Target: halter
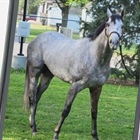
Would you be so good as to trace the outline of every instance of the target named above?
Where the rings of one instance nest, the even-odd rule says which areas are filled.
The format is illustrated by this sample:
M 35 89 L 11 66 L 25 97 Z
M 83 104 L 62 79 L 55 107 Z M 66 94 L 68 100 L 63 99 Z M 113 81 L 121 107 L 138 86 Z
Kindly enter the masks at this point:
M 106 31 L 107 29 L 105 27 L 105 34 L 107 37 L 109 42 L 109 37 L 114 33 L 118 35 L 120 41 L 122 38 L 122 34 L 120 37 L 120 34 L 118 32 L 114 31 L 113 31 L 108 35 Z

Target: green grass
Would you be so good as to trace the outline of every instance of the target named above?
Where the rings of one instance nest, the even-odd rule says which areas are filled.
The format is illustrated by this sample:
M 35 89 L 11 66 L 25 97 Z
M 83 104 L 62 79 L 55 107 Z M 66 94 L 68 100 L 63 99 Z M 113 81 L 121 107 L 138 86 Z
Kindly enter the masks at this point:
M 40 34 L 47 31 L 56 31 L 56 28 L 55 27 L 47 26 L 37 25 L 31 24 L 30 35 L 27 39 L 26 37 L 26 43 L 29 43 L 30 42 L 36 37 Z
M 63 82 L 56 78 L 53 79 L 49 88 L 43 95 L 38 105 L 37 113 L 36 118 L 38 131 L 38 135 L 34 136 L 31 134 L 28 120 L 29 114 L 28 110 L 26 113 L 23 109 L 23 96 L 25 76 L 24 71 L 17 72 L 11 71 L 7 106 L 6 111 L 4 131 L 3 136 L 3 140 L 52 140 L 54 129 L 57 123 L 60 118 L 62 112 L 69 87 L 69 84 Z M 98 131 L 100 140 L 130 140 L 132 139 L 135 114 L 135 107 L 137 96 L 137 87 L 132 87 L 117 85 L 113 85 L 105 84 L 101 95 L 99 103 L 98 116 Z M 62 128 L 60 135 L 60 140 L 91 140 L 92 138 L 90 135 L 91 127 L 90 104 L 90 100 L 88 91 L 87 89 L 81 92 L 80 92 L 75 100 L 71 111 Z
M 131 56 L 135 54 L 136 50 L 136 45 L 132 45 L 129 49 L 125 47 L 122 48 L 122 50 L 123 56 L 125 54 L 126 55 L 130 55 Z M 120 53 L 119 47 L 115 52 Z
M 29 43 L 30 42 L 36 37 L 40 34 L 47 31 L 56 31 L 56 27 L 51 26 L 47 26 L 37 25 L 31 24 L 30 35 L 27 39 L 26 37 L 26 43 Z M 74 33 L 73 36 L 74 39 L 79 39 L 80 38 L 78 33 Z

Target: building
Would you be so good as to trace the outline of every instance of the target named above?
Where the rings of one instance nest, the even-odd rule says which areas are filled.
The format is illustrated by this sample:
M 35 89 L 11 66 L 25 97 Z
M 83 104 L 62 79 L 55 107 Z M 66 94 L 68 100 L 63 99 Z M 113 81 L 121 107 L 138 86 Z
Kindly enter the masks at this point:
M 57 23 L 61 23 L 62 18 L 61 11 L 61 10 L 55 2 L 55 0 L 47 0 L 39 6 L 38 15 L 38 17 L 42 17 L 41 18 L 37 20 L 40 20 L 43 24 L 48 25 L 56 26 Z M 91 7 L 91 3 L 88 3 L 88 4 L 81 9 L 82 8 L 77 8 L 77 6 L 73 7 L 71 7 L 69 14 L 67 28 L 73 29 L 73 32 L 79 32 L 81 27 L 80 23 L 81 19 L 85 21 L 86 21 L 90 22 L 91 20 L 91 16 L 87 14 L 87 9 L 88 11 Z

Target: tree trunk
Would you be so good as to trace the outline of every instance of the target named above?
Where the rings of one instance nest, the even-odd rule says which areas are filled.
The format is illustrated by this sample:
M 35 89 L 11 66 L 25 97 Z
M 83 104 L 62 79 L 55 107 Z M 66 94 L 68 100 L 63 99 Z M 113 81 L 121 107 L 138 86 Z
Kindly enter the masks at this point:
M 68 20 L 69 10 L 69 6 L 66 6 L 62 8 L 62 27 L 67 27 Z

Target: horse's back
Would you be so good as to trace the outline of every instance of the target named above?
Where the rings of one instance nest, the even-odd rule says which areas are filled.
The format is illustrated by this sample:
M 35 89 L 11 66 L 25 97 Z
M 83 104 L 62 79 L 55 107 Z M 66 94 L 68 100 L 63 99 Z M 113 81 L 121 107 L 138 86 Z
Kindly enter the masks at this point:
M 42 55 L 46 55 L 44 54 L 48 52 L 51 53 L 48 51 L 53 50 L 51 51 L 55 50 L 58 51 L 56 50 L 61 48 L 60 47 L 62 47 L 62 44 L 66 44 L 63 42 L 66 42 L 70 40 L 71 40 L 71 39 L 67 37 L 60 33 L 56 32 L 45 32 L 43 33 L 38 36 L 32 41 L 30 41 L 32 42 L 28 45 L 27 54 L 29 60 L 31 57 L 38 57 L 38 60 L 41 56 L 42 58 Z M 59 46 L 59 48 L 57 47 Z
M 65 46 L 65 47 L 69 45 L 64 45 L 71 41 L 72 43 L 72 39 L 60 33 L 56 32 L 46 32 L 41 34 L 33 40 L 29 45 L 28 47 L 27 54 L 36 53 L 40 52 L 41 50 L 43 53 L 49 51 L 49 49 L 54 50 L 60 49 L 60 48 Z

